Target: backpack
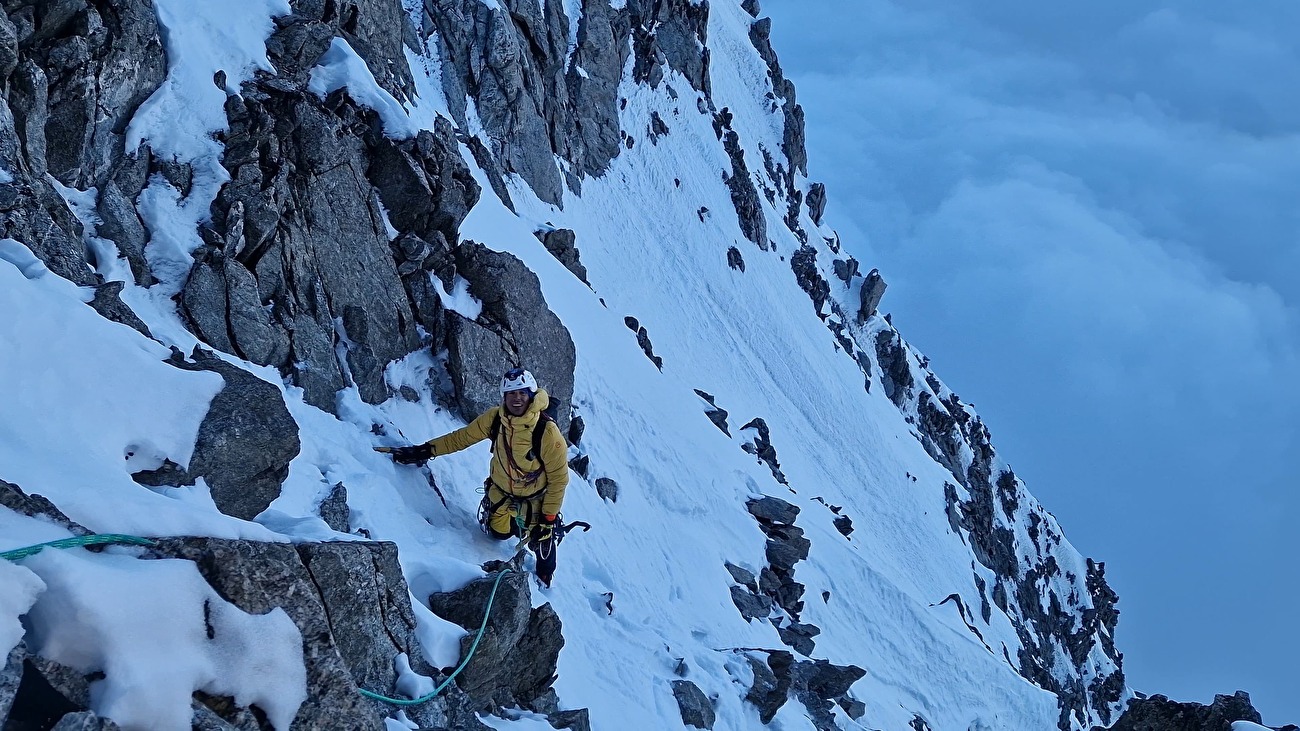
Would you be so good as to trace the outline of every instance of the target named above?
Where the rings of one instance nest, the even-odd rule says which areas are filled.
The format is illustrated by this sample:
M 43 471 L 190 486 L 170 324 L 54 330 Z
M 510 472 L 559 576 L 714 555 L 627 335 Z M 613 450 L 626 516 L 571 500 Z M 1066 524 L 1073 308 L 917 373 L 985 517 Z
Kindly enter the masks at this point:
M 546 466 L 541 456 L 542 452 L 542 440 L 548 423 L 556 423 L 558 428 L 557 418 L 559 403 L 558 399 L 552 399 L 545 410 L 540 413 L 538 421 L 532 433 L 531 453 L 536 459 L 544 472 Z M 498 409 L 489 428 L 489 436 L 494 450 L 500 433 L 501 423 L 500 409 Z

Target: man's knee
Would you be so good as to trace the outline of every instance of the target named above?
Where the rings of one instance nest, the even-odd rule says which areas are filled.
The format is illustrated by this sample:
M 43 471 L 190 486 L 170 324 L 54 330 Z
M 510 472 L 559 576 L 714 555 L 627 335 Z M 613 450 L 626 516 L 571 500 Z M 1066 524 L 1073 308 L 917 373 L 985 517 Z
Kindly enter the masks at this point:
M 496 540 L 501 541 L 507 540 L 511 538 L 513 534 L 512 530 L 504 533 L 499 532 L 489 524 L 487 532 L 490 537 Z

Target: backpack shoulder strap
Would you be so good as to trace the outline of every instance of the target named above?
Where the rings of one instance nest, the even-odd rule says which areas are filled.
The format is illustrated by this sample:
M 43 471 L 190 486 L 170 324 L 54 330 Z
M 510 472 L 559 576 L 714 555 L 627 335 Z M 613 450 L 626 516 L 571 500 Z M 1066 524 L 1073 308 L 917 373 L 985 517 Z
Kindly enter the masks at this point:
M 494 415 L 491 423 L 489 427 L 488 434 L 492 445 L 492 449 L 494 449 L 501 429 L 501 418 L 499 409 Z
M 544 471 L 546 467 L 542 459 L 542 444 L 544 434 L 549 424 L 554 424 L 555 420 L 548 414 L 542 411 L 532 434 L 532 452 Z

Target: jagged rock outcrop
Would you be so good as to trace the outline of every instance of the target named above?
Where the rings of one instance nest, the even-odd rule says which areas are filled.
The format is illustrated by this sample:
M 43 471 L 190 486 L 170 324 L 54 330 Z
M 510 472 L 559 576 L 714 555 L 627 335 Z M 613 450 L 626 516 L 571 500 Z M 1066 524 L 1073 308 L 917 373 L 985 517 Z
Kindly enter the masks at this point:
M 853 683 L 865 676 L 866 671 L 853 665 L 838 666 L 823 660 L 796 660 L 790 652 L 776 650 L 747 651 L 744 655 L 755 678 L 745 699 L 758 708 L 761 722 L 768 724 L 792 694 L 804 706 L 815 727 L 820 731 L 835 731 L 839 728 L 835 723 L 833 708 L 837 704 L 856 708 L 859 703 L 847 695 Z M 758 656 L 759 652 L 767 654 L 765 658 Z
M 1218 694 L 1210 705 L 1177 702 L 1160 695 L 1131 699 L 1117 722 L 1110 727 L 1111 731 L 1231 731 L 1233 721 L 1247 721 L 1262 725 L 1262 718 L 1251 702 L 1249 694 L 1238 690 L 1234 695 Z
M 869 318 L 875 316 L 887 286 L 877 269 L 872 269 L 867 276 L 860 291 L 860 306 L 857 319 L 859 324 L 865 323 Z
M 653 346 L 646 328 L 633 316 L 626 316 L 624 320 L 625 325 L 636 334 L 638 344 L 648 359 L 661 371 L 663 367 L 663 359 L 654 353 Z
M 499 382 L 503 372 L 515 365 L 530 368 L 540 384 L 560 406 L 557 421 L 562 431 L 568 430 L 576 364 L 576 350 L 570 334 L 558 317 L 547 307 L 537 276 L 512 254 L 494 251 L 473 241 L 463 243 L 455 251 L 458 272 L 469 281 L 470 293 L 482 303 L 483 310 L 475 321 L 454 313 L 449 314 L 449 367 L 462 415 L 469 420 L 500 402 Z
M 548 230 L 540 230 L 534 233 L 549 252 L 585 284 L 589 285 L 586 268 L 581 264 L 580 253 L 576 247 L 576 235 L 574 231 L 569 229 L 552 229 Z
M 511 571 L 501 578 L 485 634 L 474 656 L 457 680 L 476 708 L 486 708 L 493 704 L 504 706 L 517 705 L 545 713 L 559 653 L 564 643 L 560 620 L 549 603 L 536 608 L 531 607 L 530 576 L 516 564 L 510 564 Z M 488 598 L 498 580 L 494 575 L 472 582 L 458 590 L 429 596 L 429 606 L 438 615 L 475 633 L 480 625 Z M 473 640 L 472 634 L 462 639 L 462 653 L 466 652 Z
M 758 192 L 749 171 L 739 136 L 731 127 L 732 112 L 724 108 L 714 117 L 714 129 L 731 161 L 732 170 L 729 175 L 724 172 L 724 180 L 731 194 L 733 205 L 736 210 L 742 235 L 765 251 L 770 250 L 771 246 L 766 233 L 766 222 Z
M 177 351 L 168 362 L 185 370 L 217 372 L 225 381 L 225 386 L 213 399 L 199 429 L 194 451 L 187 470 L 167 460 L 162 468 L 132 475 L 139 483 L 156 486 L 193 485 L 198 478 L 204 479 L 218 508 L 224 513 L 251 521 L 277 498 L 289 471 L 289 464 L 301 448 L 297 423 L 293 419 L 278 388 L 200 348 L 196 348 L 188 362 Z
M 809 217 L 816 225 L 820 226 L 822 222 L 827 201 L 825 184 L 819 182 L 812 184 L 806 199 Z
M 989 601 L 1010 620 L 1019 640 L 1014 659 L 1008 651 L 1005 658 L 1028 680 L 1056 694 L 1060 710 L 1058 725 L 1063 730 L 1092 713 L 1106 723 L 1112 719 L 1125 692 L 1121 656 L 1114 644 L 1117 597 L 1104 580 L 1104 565 L 1088 561 L 1085 575 L 1063 570 L 1056 550 L 1064 542 L 1053 518 L 1030 497 L 1015 474 L 998 460 L 984 422 L 930 371 L 927 359 L 917 357 L 887 322 L 874 335 L 887 395 L 915 426 L 914 435 L 931 456 L 950 471 L 958 484 L 945 484 L 945 511 L 955 534 L 969 545 L 974 558 L 995 576 L 991 584 L 976 574 L 985 624 L 993 609 L 983 610 Z
M 673 680 L 671 684 L 674 697 L 678 705 L 683 725 L 703 729 L 712 729 L 716 719 L 716 713 L 710 700 L 697 685 L 688 680 Z
M 751 441 L 745 442 L 741 446 L 743 450 L 756 456 L 759 461 L 767 465 L 777 482 L 784 485 L 788 485 L 788 481 L 781 470 L 776 451 L 770 439 L 770 430 L 765 420 L 758 416 L 741 427 L 741 431 L 754 430 L 754 435 Z

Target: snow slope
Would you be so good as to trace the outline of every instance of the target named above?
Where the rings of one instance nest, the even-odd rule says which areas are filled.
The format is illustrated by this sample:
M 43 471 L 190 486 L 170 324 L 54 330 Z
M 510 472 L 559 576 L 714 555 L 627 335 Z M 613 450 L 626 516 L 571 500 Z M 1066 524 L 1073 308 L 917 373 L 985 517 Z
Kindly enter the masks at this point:
M 557 687 L 564 708 L 590 708 L 593 728 L 656 731 L 681 724 L 670 683 L 683 659 L 687 676 L 715 701 L 718 730 L 761 728 L 756 708 L 742 700 L 753 678 L 737 648 L 784 648 L 771 623 L 743 620 L 731 600 L 727 561 L 757 572 L 765 565 L 765 537 L 745 507 L 746 499 L 773 494 L 802 508 L 797 523 L 812 542 L 811 556 L 795 568 L 807 604 L 802 620 L 822 628 L 813 656 L 868 671 L 851 692 L 868 705 L 861 722 L 838 716 L 845 728 L 905 729 L 918 714 L 934 729 L 1049 729 L 1058 724 L 1057 696 L 1025 680 L 1010 661 L 1023 645 L 1006 614 L 996 611 L 978 638 L 946 598 L 955 593 L 973 608 L 983 601 L 971 573 L 995 582 L 945 514 L 945 485 L 954 477 L 925 451 L 908 416 L 886 397 L 876 365 L 868 392 L 860 365 L 844 354 L 791 271 L 790 258 L 801 242 L 783 225 L 784 200 L 764 206 L 772 252 L 761 251 L 742 236 L 723 177 L 731 163 L 685 80 L 670 72 L 658 89 L 624 81 L 622 123 L 633 144 L 560 208 L 541 203 L 518 177 L 508 179 L 517 214 L 502 205 L 480 171 L 484 195 L 462 226 L 462 236 L 518 256 L 539 276 L 547 303 L 569 329 L 578 351 L 574 406 L 587 425 L 579 452 L 591 460 L 591 478 L 610 477 L 621 487 L 617 503 L 602 500 L 591 485 L 574 474 L 564 513 L 594 526 L 562 545 L 555 587 L 536 598 L 553 604 L 565 626 Z M 236 69 L 266 68 L 254 36 L 264 38 L 278 3 L 248 2 L 228 6 L 219 22 L 239 39 L 218 57 L 210 47 L 170 44 L 172 80 L 131 126 L 136 138 L 168 141 L 167 150 L 215 176 L 183 202 L 159 179 L 144 195 L 154 231 L 181 232 L 158 240 L 159 285 L 146 291 L 128 281 L 122 298 L 147 322 L 159 343 L 95 315 L 74 286 L 5 257 L 0 262 L 0 380 L 11 394 L 0 416 L 0 477 L 47 496 L 73 519 L 98 532 L 294 540 L 344 539 L 315 516 L 318 504 L 337 481 L 348 485 L 353 528 L 398 544 L 430 660 L 439 668 L 455 661 L 461 630 L 423 610 L 419 598 L 483 575 L 477 565 L 512 552 L 478 533 L 473 515 L 488 458 L 484 444 L 430 465 L 449 504 L 444 509 L 419 469 L 394 465 L 371 447 L 422 441 L 464 424 L 436 403 L 427 378 L 442 362 L 422 351 L 388 367 L 389 384 L 417 389 L 422 401 L 365 405 L 354 391 L 341 393 L 339 418 L 311 407 L 272 370 L 232 360 L 281 387 L 303 441 L 280 498 L 253 524 L 219 514 L 203 487 L 153 490 L 129 479 L 142 460 L 187 457 L 207 403 L 222 385 L 213 374 L 184 372 L 161 363 L 173 345 L 188 353 L 197 342 L 182 326 L 166 295 L 178 290 L 187 243 L 220 182 L 210 143 L 211 113 L 176 113 L 192 79 L 210 79 L 217 63 Z M 747 38 L 749 16 L 731 3 L 717 3 L 709 18 L 713 102 L 731 111 L 752 172 L 765 169 L 758 149 L 781 150 L 782 118 L 772 110 L 767 69 Z M 92 639 L 91 643 L 173 672 L 174 682 L 154 696 L 155 710 L 119 706 L 111 693 L 95 700 L 95 709 L 131 728 L 181 728 L 180 715 L 212 662 L 194 642 L 182 653 Z M 318 75 L 318 93 L 346 86 L 355 100 L 380 106 L 389 135 L 408 135 L 448 104 L 437 97 L 438 59 L 411 55 L 421 106 L 404 121 L 345 42 L 337 38 Z M 115 580 L 113 551 L 96 557 L 77 551 L 0 570 L 0 581 L 25 593 L 0 602 L 1 646 L 32 594 L 63 592 L 87 560 L 100 563 L 108 597 L 146 580 L 127 569 Z M 592 287 L 586 287 L 548 253 L 532 233 L 548 225 L 574 229 Z M 757 416 L 767 422 L 788 486 L 740 446 L 754 435 L 740 426 Z M 64 535 L 38 520 L 6 517 L 0 550 Z M 209 13 L 186 14 L 158 4 L 170 38 L 195 37 L 217 22 Z M 1062 544 L 1063 594 L 1082 591 L 1080 609 L 1089 607 L 1082 558 Z M 89 619 L 42 613 L 41 637 L 85 632 Z M 730 413 L 731 437 L 714 427 L 694 389 L 708 391 Z M 649 362 L 623 321 L 634 315 L 647 329 L 664 369 Z M 827 269 L 833 230 L 813 224 L 804 212 L 800 218 Z M 769 726 L 790 731 L 813 727 L 793 699 Z M 179 581 L 149 588 L 193 607 L 202 588 Z M 293 664 L 284 642 L 258 646 L 267 668 Z M 857 292 L 829 276 L 834 295 L 852 313 Z M 842 507 L 856 529 L 841 536 L 827 503 Z M 671 130 L 653 142 L 644 132 L 655 111 Z M 494 728 L 542 728 L 537 719 L 490 720 Z M 853 331 L 864 345 L 886 324 L 874 319 Z M 743 273 L 726 263 L 732 245 L 745 257 Z M 86 659 L 121 684 L 116 666 Z M 278 707 L 271 720 L 291 718 L 293 709 Z

